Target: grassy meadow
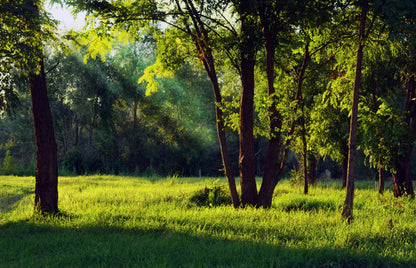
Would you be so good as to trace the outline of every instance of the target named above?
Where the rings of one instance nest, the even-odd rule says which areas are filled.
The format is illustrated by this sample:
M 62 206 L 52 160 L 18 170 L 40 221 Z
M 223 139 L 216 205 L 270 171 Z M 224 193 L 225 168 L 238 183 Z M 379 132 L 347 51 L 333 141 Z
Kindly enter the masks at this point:
M 62 213 L 51 218 L 33 214 L 35 181 L 33 177 L 0 176 L 0 267 L 416 267 L 416 201 L 408 198 L 394 199 L 391 191 L 387 190 L 384 195 L 377 194 L 375 183 L 358 183 L 355 198 L 354 222 L 350 226 L 341 220 L 340 213 L 345 194 L 337 182 L 320 183 L 310 189 L 310 195 L 302 195 L 302 188 L 284 181 L 277 186 L 272 208 L 268 210 L 249 208 L 236 210 L 227 204 L 225 180 L 217 180 L 206 178 L 176 178 L 154 179 L 131 177 L 97 176 L 59 177 L 59 207 Z

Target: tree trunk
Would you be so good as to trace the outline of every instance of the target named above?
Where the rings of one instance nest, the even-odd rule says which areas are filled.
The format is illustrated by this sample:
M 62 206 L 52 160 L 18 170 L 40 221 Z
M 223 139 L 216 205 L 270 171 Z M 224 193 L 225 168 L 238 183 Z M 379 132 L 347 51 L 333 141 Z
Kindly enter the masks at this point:
M 241 64 L 241 75 L 242 89 L 240 105 L 240 120 L 239 127 L 240 131 L 239 140 L 239 164 L 241 193 L 241 199 L 243 206 L 248 205 L 256 205 L 257 199 L 257 190 L 255 178 L 255 167 L 256 163 L 254 149 L 254 140 L 253 129 L 254 121 L 253 117 L 254 107 L 254 71 L 255 61 L 254 57 L 246 57 L 243 50 Z
M 317 179 L 317 162 L 318 162 L 317 158 L 315 154 L 311 152 L 309 152 L 308 155 L 308 180 L 310 184 L 315 185 L 316 185 Z
M 266 156 L 264 170 L 263 179 L 258 198 L 257 207 L 270 208 L 271 206 L 274 189 L 280 179 L 279 174 L 283 174 L 279 171 L 280 153 L 282 145 L 280 131 L 282 124 L 282 117 L 276 107 L 276 100 L 274 84 L 274 71 L 275 49 L 275 35 L 272 34 L 267 26 L 266 19 L 262 17 L 263 33 L 266 44 L 267 62 L 266 71 L 267 75 L 268 97 L 272 100 L 271 105 L 269 108 L 270 116 L 270 135 L 267 153 Z M 265 12 L 260 13 L 265 15 Z
M 32 73 L 30 76 L 31 94 L 33 118 L 34 122 L 36 145 L 36 174 L 35 197 L 35 208 L 45 213 L 58 213 L 58 191 L 57 187 L 58 183 L 57 162 L 57 147 L 55 137 L 52 117 L 47 94 L 47 90 L 45 74 L 43 60 L 41 60 L 41 69 L 39 74 Z
M 305 118 L 304 107 L 304 103 L 302 95 L 301 96 L 300 100 L 301 116 L 302 116 L 301 121 L 301 126 L 302 130 L 301 131 L 301 135 L 303 151 L 302 155 L 303 163 L 303 167 L 304 187 L 304 194 L 308 194 L 308 177 L 307 158 L 307 148 L 306 133 Z M 307 51 L 308 48 L 306 48 L 306 54 L 308 54 Z
M 195 28 L 196 33 L 195 35 L 186 21 L 185 26 L 188 32 L 193 38 L 197 50 L 200 56 L 210 80 L 213 90 L 215 101 L 216 122 L 217 134 L 219 142 L 224 171 L 226 177 L 228 182 L 231 199 L 234 208 L 238 208 L 240 205 L 240 200 L 236 188 L 235 179 L 229 157 L 224 126 L 224 120 L 221 108 L 220 107 L 222 100 L 221 92 L 219 86 L 218 79 L 214 62 L 214 59 L 210 45 L 210 40 L 205 25 L 201 20 L 200 14 L 199 14 L 191 1 L 185 1 L 187 11 L 191 14 L 191 19 L 192 23 Z M 176 4 L 179 10 L 182 11 L 180 3 L 176 0 Z
M 348 162 L 348 146 L 344 146 L 346 147 L 346 153 L 342 161 L 342 167 L 341 165 L 342 173 L 342 188 L 343 190 L 346 186 L 347 184 L 347 180 Z
M 222 111 L 219 105 L 221 104 L 222 98 L 219 86 L 214 64 L 212 59 L 209 61 L 203 61 L 206 66 L 205 68 L 210 78 L 216 103 L 215 102 L 216 122 L 217 134 L 219 142 L 222 159 L 224 170 L 225 175 L 227 179 L 231 198 L 232 203 L 234 208 L 238 208 L 240 205 L 240 201 L 238 193 L 236 187 L 235 179 L 229 157 L 225 131 L 224 128 L 224 120 Z
M 367 8 L 368 4 L 365 0 L 361 9 L 360 21 L 359 30 L 359 37 L 357 50 L 355 78 L 354 82 L 353 95 L 350 126 L 349 141 L 348 168 L 347 171 L 346 196 L 342 212 L 342 217 L 348 221 L 348 223 L 351 223 L 353 216 L 353 209 L 354 187 L 354 173 L 356 157 L 357 141 L 357 126 L 359 94 L 360 88 L 362 71 L 363 51 L 363 43 L 366 35 L 365 31 L 365 27 L 367 15 Z
M 393 181 L 393 191 L 394 197 L 398 197 L 402 196 L 405 192 L 406 184 L 405 186 L 404 173 L 404 167 L 401 165 L 399 163 L 397 167 L 396 165 L 396 171 L 392 173 Z M 398 157 L 398 159 L 403 159 L 400 157 Z
M 384 185 L 385 181 L 384 170 L 382 167 L 379 167 L 378 170 L 378 178 L 379 180 L 378 193 L 383 194 L 384 192 Z
M 306 138 L 304 134 L 303 135 L 302 139 L 303 147 L 303 151 L 302 155 L 303 159 L 303 167 L 304 185 L 304 194 L 308 194 L 308 179 L 307 156 L 307 147 Z
M 414 192 L 412 184 L 411 175 L 411 163 L 410 159 L 412 155 L 407 152 L 405 156 L 398 156 L 397 159 L 396 172 L 392 172 L 393 182 L 393 191 L 394 197 L 398 197 L 402 196 L 406 194 L 410 196 L 414 196 Z
M 254 69 L 256 61 L 256 52 L 257 40 L 254 33 L 257 31 L 256 18 L 255 20 L 257 10 L 250 1 L 240 1 L 237 8 L 240 16 L 241 26 L 240 39 L 241 37 L 239 54 L 240 58 L 241 95 L 239 117 L 239 165 L 241 192 L 241 197 L 242 205 L 256 205 L 258 197 L 255 176 L 256 160 L 254 150 L 254 137 L 253 133 L 254 121 L 254 90 L 255 86 L 254 77 Z

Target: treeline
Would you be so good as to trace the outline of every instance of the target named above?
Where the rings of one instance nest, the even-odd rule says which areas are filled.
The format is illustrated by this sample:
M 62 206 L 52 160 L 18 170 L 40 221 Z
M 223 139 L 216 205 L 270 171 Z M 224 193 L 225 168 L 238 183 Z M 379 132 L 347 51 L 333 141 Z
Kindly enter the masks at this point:
M 220 175 L 221 162 L 215 135 L 213 108 L 214 104 L 211 99 L 209 82 L 203 74 L 186 64 L 171 78 L 162 78 L 158 80 L 160 87 L 158 92 L 149 96 L 145 96 L 145 85 L 137 83 L 145 68 L 154 62 L 154 43 L 148 42 L 120 46 L 115 53 L 104 62 L 99 59 L 91 60 L 84 64 L 82 52 L 73 52 L 68 55 L 48 52 L 45 61 L 46 68 L 51 68 L 47 77 L 48 92 L 54 123 L 56 140 L 58 147 L 58 164 L 61 175 L 102 173 L 148 175 L 181 175 L 185 176 L 212 175 Z M 19 97 L 0 122 L 1 159 L 3 163 L 2 173 L 13 173 L 17 175 L 35 175 L 35 150 L 33 126 L 30 110 L 30 95 L 26 94 L 27 83 L 15 84 Z

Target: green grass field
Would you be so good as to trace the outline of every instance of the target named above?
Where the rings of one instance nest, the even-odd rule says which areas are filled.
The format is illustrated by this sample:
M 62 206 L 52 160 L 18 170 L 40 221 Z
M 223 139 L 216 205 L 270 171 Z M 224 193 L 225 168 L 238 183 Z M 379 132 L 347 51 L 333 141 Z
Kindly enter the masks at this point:
M 226 185 L 224 180 L 192 178 L 152 179 L 96 175 L 98 176 L 64 177 L 59 178 L 59 205 L 62 215 L 46 218 L 33 214 L 34 192 L 34 177 L 0 176 L 0 267 L 219 267 L 416 267 L 416 201 L 406 198 L 394 199 L 390 190 L 381 197 L 376 191 L 374 182 L 357 184 L 353 225 L 348 225 L 340 219 L 340 212 L 345 193 L 337 183 L 321 183 L 311 188 L 308 196 L 303 195 L 300 187 L 284 182 L 277 185 L 272 209 L 267 210 L 250 208 L 234 210 L 230 205 L 219 205 L 221 200 L 209 193 L 206 203 L 200 202 L 202 189 Z

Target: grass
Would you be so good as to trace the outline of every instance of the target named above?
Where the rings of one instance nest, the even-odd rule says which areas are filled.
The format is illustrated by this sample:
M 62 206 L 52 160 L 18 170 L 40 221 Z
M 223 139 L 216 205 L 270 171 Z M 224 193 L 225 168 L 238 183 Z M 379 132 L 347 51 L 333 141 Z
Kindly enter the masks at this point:
M 377 195 L 374 183 L 362 183 L 357 185 L 353 225 L 348 225 L 340 219 L 340 212 L 345 193 L 337 183 L 323 183 L 311 188 L 308 196 L 303 195 L 301 187 L 293 186 L 288 182 L 278 183 L 272 208 L 268 210 L 250 208 L 234 210 L 231 206 L 216 203 L 214 194 L 225 188 L 225 180 L 202 180 L 198 178 L 150 179 L 130 177 L 102 176 L 61 177 L 59 183 L 59 206 L 62 213 L 51 218 L 33 215 L 34 177 L 2 176 L 0 182 L 0 267 L 227 267 L 416 267 L 416 201 L 407 198 L 395 199 L 389 190 L 383 196 Z M 198 196 L 215 199 L 200 203 Z M 211 192 L 205 189 L 218 189 Z

